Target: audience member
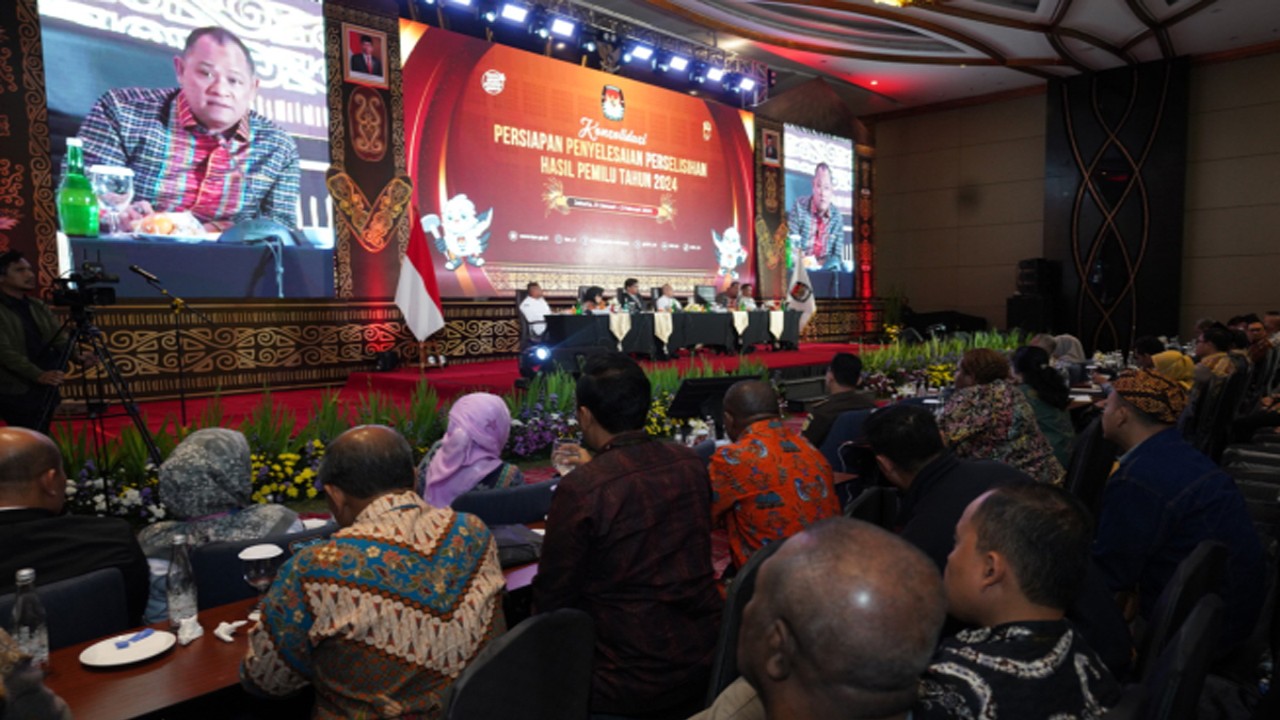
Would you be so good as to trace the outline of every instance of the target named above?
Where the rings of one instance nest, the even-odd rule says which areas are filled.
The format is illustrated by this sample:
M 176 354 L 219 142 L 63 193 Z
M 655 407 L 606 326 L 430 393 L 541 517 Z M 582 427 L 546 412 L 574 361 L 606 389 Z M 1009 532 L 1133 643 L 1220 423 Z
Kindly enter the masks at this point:
M 682 308 L 679 301 L 674 294 L 674 289 L 672 285 L 668 283 L 662 286 L 661 295 L 656 302 L 656 310 L 659 312 L 669 312 L 678 311 Z
M 1236 364 L 1230 357 L 1229 352 L 1232 345 L 1231 332 L 1219 324 L 1201 331 L 1195 342 L 1195 355 L 1197 362 L 1194 379 L 1199 382 L 1207 381 L 1213 377 L 1228 377 L 1236 371 Z
M 1250 315 L 1245 330 L 1247 339 L 1249 343 L 1247 351 L 1250 362 L 1254 364 L 1262 364 L 1266 359 L 1267 355 L 1273 347 L 1262 320 L 1255 315 Z
M 526 289 L 527 295 L 520 303 L 519 309 L 528 324 L 531 342 L 541 342 L 546 332 L 546 316 L 553 313 L 544 295 L 541 286 L 536 282 L 529 282 Z
M 1153 366 L 1150 370 L 1178 384 L 1186 391 L 1190 391 L 1194 383 L 1195 365 L 1193 361 L 1179 350 L 1174 349 L 1162 352 L 1152 356 Z
M 1006 485 L 1034 481 L 1030 476 L 1008 465 L 990 460 L 962 460 L 945 447 L 932 411 L 918 405 L 897 404 L 874 412 L 863 425 L 866 441 L 875 456 L 878 470 L 889 483 L 903 491 L 898 517 L 894 523 L 903 538 L 920 548 L 942 570 L 954 543 L 954 528 L 968 504 L 988 490 Z
M 1099 718 L 1119 700 L 1120 688 L 1103 663 L 1065 617 L 1089 571 L 1090 519 L 1081 504 L 1059 488 L 1033 484 L 999 488 L 972 501 L 955 527 L 956 542 L 945 569 L 944 582 L 950 615 L 977 626 L 943 641 L 921 683 L 920 703 L 913 718 L 1045 717 Z
M 457 497 L 474 489 L 494 490 L 525 484 L 523 473 L 517 466 L 503 461 L 501 457 L 510 433 L 511 421 L 509 410 L 503 398 L 487 393 L 470 393 L 457 399 L 448 410 L 448 426 L 444 436 L 431 447 L 419 466 L 418 473 L 422 495 L 432 507 L 447 508 Z
M 183 440 L 159 468 L 159 499 L 168 519 L 146 527 L 137 535 L 146 557 L 166 560 L 170 557 L 173 536 L 187 535 L 189 543 L 196 545 L 212 542 L 246 540 L 303 529 L 294 511 L 277 504 L 253 503 L 251 456 L 247 438 L 238 431 L 221 428 L 207 428 L 196 431 Z
M 15 573 L 21 568 L 34 568 L 38 586 L 79 576 L 103 568 L 116 567 L 123 573 L 130 620 L 135 623 L 141 620 L 147 599 L 149 570 L 146 560 L 130 526 L 123 519 L 62 514 L 67 494 L 67 480 L 60 451 L 51 439 L 32 430 L 14 427 L 0 428 L 0 549 L 0 595 L 16 591 Z
M 618 303 L 621 309 L 626 312 L 635 313 L 643 312 L 645 309 L 645 304 L 640 295 L 639 286 L 639 281 L 634 278 L 627 278 L 624 283 L 623 292 L 618 298 Z
M 330 509 L 342 528 L 326 542 L 304 548 L 287 561 L 263 601 L 261 622 L 249 632 L 249 646 L 240 674 L 249 691 L 282 697 L 312 683 L 317 697 L 313 717 L 442 717 L 447 690 L 463 669 L 489 641 L 504 630 L 501 600 L 504 584 L 495 544 L 486 526 L 475 517 L 428 505 L 414 491 L 412 449 L 402 436 L 385 426 L 360 426 L 344 432 L 328 447 L 318 475 Z
M 875 408 L 874 398 L 869 394 L 857 390 L 862 370 L 862 361 L 858 356 L 850 353 L 838 353 L 832 359 L 825 374 L 825 385 L 829 396 L 823 400 L 807 405 L 808 416 L 802 430 L 804 437 L 817 448 L 822 445 L 836 420 L 844 412 Z
M 1280 347 L 1280 311 L 1276 310 L 1272 310 L 1264 313 L 1263 320 L 1264 327 L 1269 336 L 1273 346 Z
M 1141 369 L 1152 369 L 1154 365 L 1153 357 L 1166 350 L 1166 345 L 1158 338 L 1151 336 L 1143 336 L 1136 339 L 1133 344 L 1132 355 L 1132 363 Z
M 1018 387 L 1032 408 L 1037 426 L 1050 445 L 1054 456 L 1064 468 L 1068 463 L 1075 432 L 1067 407 L 1070 402 L 1069 388 L 1061 375 L 1050 366 L 1050 358 L 1040 347 L 1024 346 L 1014 353 L 1012 363 Z
M 1028 342 L 1029 345 L 1041 348 L 1052 358 L 1057 347 L 1057 342 L 1054 336 L 1050 334 L 1041 333 L 1033 336 Z
M 64 701 L 42 684 L 44 674 L 39 666 L 31 662 L 31 658 L 20 650 L 17 644 L 4 629 L 0 629 L 0 720 L 71 720 L 72 714 Z
M 690 448 L 652 438 L 644 431 L 651 401 L 651 386 L 640 365 L 620 354 L 604 354 L 587 360 L 577 384 L 577 417 L 586 445 L 598 453 L 563 477 L 551 502 L 539 571 L 533 586 L 535 611 L 544 612 L 566 607 L 584 610 L 595 620 L 596 638 L 591 707 L 594 713 L 652 718 L 685 717 L 698 708 L 706 690 L 722 604 L 711 566 L 711 497 L 706 466 Z
M 777 395 L 768 383 L 760 380 L 741 381 L 731 387 L 724 397 L 724 429 L 733 443 L 718 450 L 712 458 L 709 469 L 712 493 L 712 526 L 727 530 L 733 568 L 741 568 L 753 553 L 765 544 L 787 538 L 819 520 L 840 514 L 840 503 L 834 490 L 832 469 L 823 455 L 780 420 Z
M 1077 337 L 1067 334 L 1055 336 L 1055 349 L 1051 352 L 1052 364 L 1057 370 L 1065 375 L 1069 383 L 1074 384 L 1080 383 L 1086 380 L 1085 365 L 1087 361 L 1083 346 Z
M 929 663 L 945 614 L 944 596 L 937 571 L 917 549 L 879 528 L 843 517 L 818 523 L 790 539 L 759 567 L 754 595 L 743 612 L 736 662 L 743 676 L 729 686 L 709 709 L 692 720 L 719 720 L 757 718 L 800 720 L 836 718 L 907 718 L 917 697 L 920 675 Z
M 1102 414 L 1103 434 L 1125 452 L 1105 489 L 1093 554 L 1113 592 L 1123 593 L 1127 612 L 1134 595 L 1141 615 L 1149 618 L 1156 600 L 1181 561 L 1203 540 L 1219 540 L 1226 544 L 1230 555 L 1224 599 L 1227 609 L 1220 648 L 1223 652 L 1248 636 L 1258 616 L 1266 581 L 1262 550 L 1242 496 L 1231 477 L 1183 440 L 1174 426 L 1187 401 L 1183 387 L 1153 372 L 1138 371 L 1116 378 Z
M 943 407 L 939 419 L 942 432 L 957 455 L 966 458 L 986 458 L 1004 462 L 1025 472 L 1040 482 L 1061 483 L 1065 470 L 1054 456 L 1052 448 L 1038 427 L 1034 411 L 1021 392 L 1009 382 L 1009 361 L 1001 354 L 988 348 L 976 348 L 965 352 L 958 366 L 955 381 L 956 391 Z

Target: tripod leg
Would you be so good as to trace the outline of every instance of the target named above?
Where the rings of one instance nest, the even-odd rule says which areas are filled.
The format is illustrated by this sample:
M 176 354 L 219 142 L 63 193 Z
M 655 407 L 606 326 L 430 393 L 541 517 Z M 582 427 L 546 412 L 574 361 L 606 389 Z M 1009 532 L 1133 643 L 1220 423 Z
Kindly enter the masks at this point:
M 73 324 L 69 318 L 60 329 L 55 337 L 59 337 L 68 327 L 72 327 L 72 331 L 63 350 L 59 354 L 55 369 L 65 372 L 69 365 L 71 355 L 84 337 L 83 330 L 79 324 Z M 35 429 L 39 432 L 49 434 L 53 413 L 60 400 L 57 386 L 47 386 L 39 422 Z
M 123 407 L 133 422 L 147 448 L 151 460 L 158 467 L 162 462 L 162 457 L 153 437 L 146 425 L 128 386 L 120 372 L 100 331 L 95 328 L 87 333 L 91 345 L 99 357 L 102 372 L 106 375 L 121 401 Z

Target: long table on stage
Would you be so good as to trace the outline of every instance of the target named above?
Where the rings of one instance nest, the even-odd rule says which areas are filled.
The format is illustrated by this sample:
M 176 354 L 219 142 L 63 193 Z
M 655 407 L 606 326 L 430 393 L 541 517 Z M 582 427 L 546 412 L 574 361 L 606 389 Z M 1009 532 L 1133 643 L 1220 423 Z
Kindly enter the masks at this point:
M 638 313 L 629 315 L 631 326 L 619 341 L 611 324 L 616 322 L 611 314 L 576 315 L 556 314 L 545 316 L 547 344 L 556 347 L 598 347 L 630 353 L 654 355 L 664 348 L 669 352 L 698 345 L 733 348 L 772 342 L 798 344 L 800 311 L 783 311 L 783 330 L 777 338 L 770 331 L 770 311 L 747 311 L 747 327 L 739 334 L 736 328 L 733 313 L 701 312 L 678 312 L 667 315 L 671 320 L 671 333 L 665 344 L 655 333 L 655 313 Z

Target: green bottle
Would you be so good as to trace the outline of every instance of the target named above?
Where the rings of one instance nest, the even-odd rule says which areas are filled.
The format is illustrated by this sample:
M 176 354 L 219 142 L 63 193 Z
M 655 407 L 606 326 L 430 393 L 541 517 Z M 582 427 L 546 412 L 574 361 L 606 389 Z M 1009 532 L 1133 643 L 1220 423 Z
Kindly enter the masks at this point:
M 67 155 L 66 170 L 57 195 L 57 205 L 60 224 L 65 234 L 71 236 L 98 237 L 99 233 L 99 204 L 91 185 L 84 172 L 83 148 L 81 138 L 67 138 Z

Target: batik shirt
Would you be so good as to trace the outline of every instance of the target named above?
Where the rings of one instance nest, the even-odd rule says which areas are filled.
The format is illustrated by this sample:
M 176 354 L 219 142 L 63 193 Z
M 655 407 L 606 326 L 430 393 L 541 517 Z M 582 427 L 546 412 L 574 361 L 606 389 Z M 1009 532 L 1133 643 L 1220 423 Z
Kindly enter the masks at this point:
M 1014 623 L 959 632 L 956 637 L 944 640 L 921 681 L 919 700 L 911 715 L 916 719 L 951 718 L 966 720 L 1005 718 L 1099 718 L 1119 700 L 1120 688 L 1103 663 L 1066 620 Z
M 769 542 L 785 539 L 801 531 L 812 523 L 840 514 L 840 503 L 834 491 L 832 469 L 823 455 L 801 436 L 787 429 L 779 419 L 757 421 L 749 426 L 734 443 L 721 449 L 713 456 L 710 466 L 713 526 L 726 529 L 733 562 L 740 569 L 755 551 Z
M 1005 380 L 998 381 L 969 387 L 956 391 L 944 407 L 939 420 L 940 428 L 958 457 L 997 460 L 1021 470 L 1040 482 L 1059 484 L 1066 471 L 1054 456 L 1050 445 L 1038 426 L 1033 409 L 1019 390 Z
M 834 203 L 830 204 L 826 213 L 815 215 L 812 208 L 812 196 L 799 198 L 789 215 L 788 220 L 790 234 L 798 237 L 801 254 L 805 256 L 812 255 L 821 263 L 834 256 L 843 241 L 843 225 L 841 213 Z
M 147 200 L 157 212 L 190 211 L 199 221 L 223 227 L 252 217 L 264 217 L 291 227 L 296 226 L 299 189 L 299 153 L 291 137 L 264 117 L 251 110 L 228 137 L 211 133 L 199 123 L 179 89 L 120 88 L 108 91 L 97 101 L 80 128 L 86 168 L 94 164 L 125 166 L 135 171 L 135 200 Z
M 356 718 L 369 717 L 434 718 L 443 716 L 443 694 L 484 645 L 503 630 L 500 598 L 504 583 L 495 544 L 484 523 L 472 516 L 432 507 L 410 490 L 379 497 L 359 515 L 353 525 L 336 533 L 330 541 L 303 549 L 285 564 L 265 598 L 261 622 L 250 631 L 248 652 L 241 674 L 253 688 L 272 695 L 288 695 L 310 682 L 316 689 L 316 704 L 312 718 Z

